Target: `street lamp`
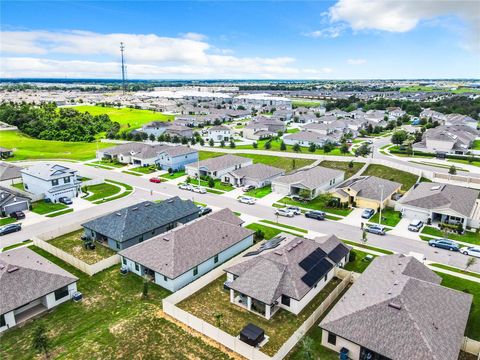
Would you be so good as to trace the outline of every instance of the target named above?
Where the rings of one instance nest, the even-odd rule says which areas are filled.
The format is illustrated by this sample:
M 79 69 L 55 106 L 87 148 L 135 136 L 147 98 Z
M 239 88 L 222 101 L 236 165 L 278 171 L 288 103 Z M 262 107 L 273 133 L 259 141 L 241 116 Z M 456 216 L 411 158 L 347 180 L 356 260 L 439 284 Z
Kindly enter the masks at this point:
M 381 225 L 382 215 L 383 200 L 384 190 L 384 185 L 382 185 L 384 184 L 380 185 L 381 191 L 381 200 L 380 204 L 379 219 L 379 225 Z

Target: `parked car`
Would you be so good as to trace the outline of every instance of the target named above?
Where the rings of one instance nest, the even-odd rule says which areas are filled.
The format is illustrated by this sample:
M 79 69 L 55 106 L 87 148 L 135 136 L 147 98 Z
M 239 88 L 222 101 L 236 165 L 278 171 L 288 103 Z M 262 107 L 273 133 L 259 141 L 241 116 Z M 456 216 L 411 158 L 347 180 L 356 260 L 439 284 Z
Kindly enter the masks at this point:
M 240 202 L 245 204 L 254 205 L 256 203 L 256 199 L 252 198 L 253 197 L 242 196 L 237 200 Z
M 480 258 L 480 246 L 474 246 L 470 247 L 464 247 L 460 249 L 460 252 L 466 255 L 467 255 Z
M 254 185 L 248 185 L 242 188 L 243 192 L 247 192 L 256 188 L 255 187 Z
M 62 203 L 66 205 L 70 205 L 73 204 L 72 200 L 70 198 L 66 197 L 61 197 L 58 199 L 60 203 Z
M 21 230 L 21 224 L 9 224 L 2 227 L 0 227 L 0 236 L 15 232 L 17 232 Z
M 301 215 L 302 212 L 301 211 L 299 207 L 295 206 L 287 206 L 286 209 L 292 212 L 293 212 L 294 215 Z
M 363 209 L 365 210 L 363 211 L 361 217 L 365 219 L 369 219 L 374 215 L 375 211 L 374 209 L 368 208 L 367 209 Z
M 159 178 L 157 177 L 153 177 L 149 179 L 150 182 L 155 183 L 160 183 L 163 181 Z
M 385 229 L 383 226 L 379 225 L 370 225 L 365 228 L 365 231 L 371 233 L 379 235 L 385 235 Z
M 423 227 L 424 223 L 422 221 L 418 220 L 413 220 L 408 226 L 408 230 L 414 232 L 419 232 L 422 227 Z
M 373 140 L 367 140 L 365 141 L 367 145 L 368 143 L 369 145 L 373 144 Z
M 280 208 L 275 210 L 275 214 L 281 216 L 289 217 L 293 217 L 294 215 L 294 213 L 290 211 L 286 208 Z
M 182 183 L 178 185 L 179 188 L 183 190 L 187 190 L 191 191 L 192 190 L 192 186 L 190 184 L 184 183 Z
M 428 242 L 428 244 L 433 247 L 436 247 L 452 251 L 458 251 L 460 250 L 460 246 L 455 242 L 451 240 L 447 239 L 433 239 Z
M 192 186 L 192 191 L 196 193 L 204 194 L 208 192 L 207 191 L 205 188 L 198 186 Z
M 18 220 L 23 219 L 25 219 L 25 213 L 21 211 L 15 211 L 10 214 L 10 217 L 14 218 Z
M 203 216 L 212 212 L 212 209 L 208 207 L 200 206 L 199 204 L 198 208 L 200 209 L 199 216 Z
M 312 210 L 305 213 L 305 217 L 308 218 L 319 220 L 324 220 L 325 218 L 325 213 L 321 211 L 316 210 Z

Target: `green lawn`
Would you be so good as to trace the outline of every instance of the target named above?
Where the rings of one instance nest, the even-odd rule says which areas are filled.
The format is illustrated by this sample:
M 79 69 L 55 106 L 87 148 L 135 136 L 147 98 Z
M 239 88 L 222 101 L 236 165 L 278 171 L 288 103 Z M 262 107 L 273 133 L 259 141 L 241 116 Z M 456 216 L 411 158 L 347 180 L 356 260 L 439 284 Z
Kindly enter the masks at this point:
M 382 210 L 382 220 L 381 224 L 386 226 L 395 227 L 399 222 L 401 220 L 400 215 L 402 213 L 395 211 L 393 208 L 387 207 L 383 209 Z M 370 223 L 379 223 L 379 219 L 380 213 L 377 211 L 369 220 Z
M 164 179 L 171 180 L 176 179 L 180 177 L 185 176 L 185 171 L 176 171 L 171 174 L 167 174 L 169 173 L 159 176 Z
M 88 250 L 83 247 L 84 242 L 80 239 L 84 232 L 82 229 L 76 231 L 66 234 L 48 241 L 48 243 L 64 251 L 89 264 L 93 264 L 104 259 L 109 257 L 115 255 L 115 252 L 107 247 L 96 243 L 96 248 L 93 250 Z
M 448 162 L 458 163 L 463 164 L 470 165 L 478 167 L 480 167 L 480 161 L 472 161 L 460 159 L 447 159 Z M 459 168 L 456 169 L 459 170 Z M 467 170 L 462 170 L 465 171 Z
M 396 169 L 391 168 L 383 165 L 372 164 L 367 167 L 367 169 L 361 174 L 367 176 L 374 176 L 388 180 L 397 182 L 402 184 L 401 190 L 404 192 L 411 188 L 416 182 L 418 178 L 417 175 Z
M 295 201 L 288 197 L 285 197 L 278 201 L 284 204 L 297 206 L 310 209 L 323 211 L 334 214 L 342 216 L 346 216 L 353 210 L 351 209 L 335 208 L 331 207 L 327 207 L 323 198 L 322 197 L 318 197 L 310 201 L 306 202 Z
M 320 101 L 316 101 L 300 100 L 292 100 L 292 107 L 294 108 L 303 107 L 307 108 L 314 107 L 318 107 L 322 106 L 324 102 Z
M 356 250 L 351 250 L 351 253 L 355 253 L 355 260 L 350 262 L 346 264 L 344 268 L 349 271 L 353 271 L 359 273 L 363 273 L 364 270 L 370 265 L 371 261 L 364 260 L 366 256 L 371 254 L 361 251 L 354 249 Z M 371 255 L 375 258 L 377 256 L 373 255 Z
M 153 166 L 138 166 L 140 167 L 130 168 L 129 171 L 133 172 L 137 172 L 141 174 L 149 174 L 153 173 L 158 170 Z
M 357 162 L 353 162 L 351 169 L 349 165 L 350 164 L 349 162 L 339 161 L 326 161 L 328 160 L 320 162 L 320 166 L 324 167 L 329 168 L 340 170 L 345 172 L 345 179 L 349 178 L 358 172 L 364 165 L 364 163 Z
M 266 139 L 262 140 L 257 140 L 257 149 L 260 150 L 276 151 L 281 152 L 294 152 L 292 145 L 287 145 L 285 151 L 281 151 L 280 148 L 282 141 L 281 139 L 275 139 L 269 140 Z M 304 153 L 319 154 L 324 155 L 347 156 L 351 156 L 351 153 L 344 154 L 340 152 L 340 148 L 334 148 L 330 153 L 326 153 L 321 149 L 317 149 L 313 153 L 308 151 L 308 147 L 301 147 L 300 152 Z M 239 149 L 256 149 L 250 144 L 248 145 L 240 145 L 235 148 Z M 272 148 L 268 149 L 265 148 L 265 143 L 269 141 Z
M 142 173 L 138 172 L 128 171 L 126 170 L 121 172 L 123 173 L 136 176 L 142 176 Z
M 118 194 L 121 190 L 121 188 L 113 184 L 107 183 L 106 182 L 100 184 L 89 186 L 85 189 L 84 187 L 84 192 L 86 189 L 89 193 L 93 193 L 92 194 L 84 198 L 85 199 L 92 202 L 101 199 Z
M 223 183 L 219 180 L 221 179 L 217 179 L 216 178 L 214 187 L 211 189 L 214 189 L 226 191 L 230 191 L 234 189 L 235 188 L 231 185 L 226 183 Z M 202 186 L 206 188 L 210 188 L 208 184 L 208 181 L 202 180 L 200 180 L 200 186 Z M 198 180 L 192 178 L 190 183 L 194 185 L 198 185 Z
M 464 270 L 446 265 L 437 263 L 432 263 L 428 265 L 430 266 L 446 270 L 456 272 L 460 274 L 462 274 L 478 278 L 480 279 L 480 273 L 473 272 Z
M 257 188 L 250 190 L 247 192 L 245 192 L 245 195 L 257 198 L 262 198 L 267 195 L 271 193 L 272 191 L 271 185 L 267 185 L 267 186 L 261 188 Z
M 118 108 L 95 106 L 90 106 L 75 106 L 74 109 L 81 112 L 88 112 L 92 115 L 108 114 L 111 120 L 120 124 L 122 129 L 132 129 L 138 128 L 147 123 L 153 121 L 167 121 L 175 119 L 173 115 L 166 115 L 158 112 L 147 110 L 124 108 Z
M 71 142 L 55 141 L 34 139 L 18 131 L 2 131 L 0 135 L 0 142 L 3 147 L 14 149 L 14 156 L 7 160 L 22 160 L 45 159 L 60 159 L 85 160 L 94 158 L 97 147 L 100 149 L 113 146 L 109 143 L 93 142 L 89 143 L 83 142 Z
M 223 289 L 223 284 L 227 276 L 223 275 L 211 283 L 177 305 L 184 310 L 216 326 L 234 336 L 238 335 L 244 326 L 249 323 L 253 323 L 263 329 L 270 338 L 266 345 L 259 350 L 271 356 L 274 355 L 283 344 L 293 333 L 312 313 L 334 289 L 341 281 L 335 278 L 331 280 L 309 304 L 304 309 L 299 315 L 295 315 L 283 309 L 278 310 L 269 321 L 234 304 L 230 303 L 229 291 Z M 215 315 L 219 313 L 223 315 L 221 320 L 218 324 Z
M 447 235 L 448 239 L 462 241 L 462 242 L 471 243 L 476 245 L 480 245 L 480 234 L 477 232 L 465 231 L 465 235 L 459 235 L 458 233 L 450 232 Z M 443 238 L 445 235 L 443 231 L 437 228 L 429 226 L 424 226 L 421 233 L 434 236 Z M 426 239 L 429 240 L 431 239 Z
M 0 226 L 6 225 L 12 223 L 16 222 L 16 219 L 14 218 L 8 217 L 4 217 L 6 218 L 0 218 Z
M 443 279 L 441 285 L 460 291 L 470 293 L 474 297 L 470 312 L 470 314 L 465 333 L 465 336 L 475 340 L 480 341 L 480 321 L 478 321 L 480 318 L 480 283 L 474 282 L 450 275 L 438 272 L 436 273 Z
M 2 252 L 3 252 L 14 249 L 19 247 L 24 246 L 28 244 L 30 244 L 33 242 L 30 240 L 25 240 L 22 242 L 18 243 L 4 247 L 2 250 Z
M 64 210 L 63 210 L 52 213 L 46 214 L 45 216 L 50 218 L 59 216 L 75 211 L 71 208 L 69 208 Z
M 97 161 L 91 162 L 91 164 L 105 165 L 110 167 L 121 168 L 126 166 L 128 164 L 123 164 L 118 162 L 106 160 L 101 160 Z
M 33 202 L 32 205 L 32 212 L 42 215 L 44 215 L 52 212 L 61 210 L 69 208 L 64 204 L 60 203 L 48 203 L 41 200 L 42 201 Z
M 134 274 L 120 275 L 118 265 L 90 277 L 51 255 L 37 248 L 32 247 L 39 253 L 79 278 L 78 289 L 83 293 L 83 300 L 77 303 L 70 301 L 62 304 L 50 312 L 21 327 L 12 329 L 2 334 L 0 356 L 2 360 L 23 360 L 38 358 L 32 346 L 33 334 L 38 325 L 44 325 L 51 340 L 51 358 L 87 360 L 94 359 L 184 359 L 191 358 L 193 353 L 197 359 L 229 359 L 227 355 L 166 319 L 161 311 L 161 300 L 170 294 L 165 290 L 150 282 L 147 298 L 142 296 L 143 282 L 142 278 Z
M 23 182 L 19 182 L 21 183 L 17 183 L 10 185 L 17 189 L 22 190 L 24 190 L 24 186 Z
M 298 232 L 307 234 L 308 232 L 308 230 L 301 228 L 285 224 L 283 224 L 279 222 L 267 220 L 260 220 L 260 222 L 268 224 L 273 225 L 291 230 Z
M 367 250 L 375 251 L 387 255 L 393 254 L 395 253 L 391 251 L 386 249 L 376 247 L 352 241 L 342 239 L 344 240 L 341 240 L 347 244 L 358 247 L 363 248 Z

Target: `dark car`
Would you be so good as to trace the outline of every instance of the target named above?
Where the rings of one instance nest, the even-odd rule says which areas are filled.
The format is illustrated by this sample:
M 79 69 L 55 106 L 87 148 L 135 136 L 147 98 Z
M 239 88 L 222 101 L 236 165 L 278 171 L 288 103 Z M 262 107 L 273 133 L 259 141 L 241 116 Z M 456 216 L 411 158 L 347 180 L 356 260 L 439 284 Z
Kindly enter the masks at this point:
M 17 232 L 21 230 L 21 224 L 9 224 L 2 227 L 0 227 L 0 236 L 15 232 Z
M 21 211 L 15 211 L 10 214 L 10 217 L 14 218 L 18 220 L 23 219 L 25 219 L 25 214 Z
M 203 216 L 208 214 L 212 212 L 212 209 L 208 207 L 199 206 L 200 211 L 199 212 L 199 216 Z
M 318 220 L 324 220 L 325 218 L 325 213 L 321 211 L 313 210 L 305 213 L 305 217 L 308 218 L 310 218 Z
M 379 235 L 385 235 L 385 229 L 383 226 L 377 225 L 372 225 L 365 228 L 366 233 L 367 232 Z
M 59 200 L 59 202 L 65 204 L 65 205 L 69 205 L 73 204 L 72 200 L 70 198 L 66 197 L 60 197 Z
M 428 242 L 428 244 L 433 247 L 436 247 L 452 251 L 458 251 L 460 250 L 460 246 L 455 242 L 451 240 L 447 239 L 433 239 Z
M 374 209 L 368 208 L 367 209 L 363 209 L 365 210 L 363 211 L 361 217 L 365 219 L 369 219 L 374 215 L 375 211 Z

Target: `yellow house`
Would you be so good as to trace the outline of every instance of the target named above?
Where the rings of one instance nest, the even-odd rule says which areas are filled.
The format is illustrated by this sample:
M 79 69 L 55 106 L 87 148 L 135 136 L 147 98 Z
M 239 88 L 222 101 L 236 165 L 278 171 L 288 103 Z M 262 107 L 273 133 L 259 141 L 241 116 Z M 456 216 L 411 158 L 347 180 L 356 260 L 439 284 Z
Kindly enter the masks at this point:
M 377 209 L 387 207 L 392 199 L 393 195 L 399 192 L 402 184 L 373 176 L 365 176 L 349 180 L 340 187 L 335 189 L 332 193 L 333 196 L 337 198 L 343 203 L 355 204 L 356 207 Z

